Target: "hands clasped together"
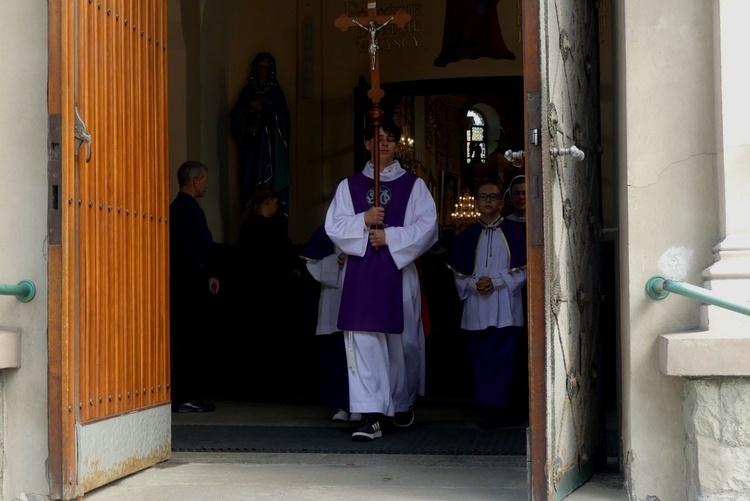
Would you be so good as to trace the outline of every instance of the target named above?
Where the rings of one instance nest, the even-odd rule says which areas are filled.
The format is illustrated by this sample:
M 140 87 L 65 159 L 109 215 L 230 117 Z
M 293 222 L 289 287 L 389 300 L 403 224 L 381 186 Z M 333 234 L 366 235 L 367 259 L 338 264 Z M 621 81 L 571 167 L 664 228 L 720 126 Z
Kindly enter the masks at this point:
M 384 220 L 385 211 L 383 207 L 377 207 L 373 206 L 365 212 L 364 217 L 365 224 L 369 226 L 369 239 L 370 243 L 373 247 L 377 247 L 386 245 L 386 237 L 384 229 L 381 228 Z
M 477 291 L 480 295 L 484 295 L 489 294 L 494 290 L 494 285 L 491 278 L 486 276 L 481 276 L 477 281 L 476 285 Z
M 494 290 L 502 287 L 506 285 L 505 280 L 501 276 L 494 279 L 487 276 L 482 276 L 477 279 L 476 286 L 476 291 L 481 295 L 486 295 L 491 294 Z

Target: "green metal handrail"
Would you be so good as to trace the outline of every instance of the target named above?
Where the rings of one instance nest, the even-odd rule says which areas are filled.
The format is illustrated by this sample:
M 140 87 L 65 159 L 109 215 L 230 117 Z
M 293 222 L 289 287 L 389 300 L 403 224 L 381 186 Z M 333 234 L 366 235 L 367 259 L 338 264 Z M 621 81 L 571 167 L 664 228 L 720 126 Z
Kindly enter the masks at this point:
M 15 295 L 19 301 L 24 302 L 31 301 L 35 295 L 35 286 L 31 281 L 23 280 L 16 285 L 4 284 L 0 284 L 0 295 Z
M 660 276 L 653 276 L 648 281 L 646 285 L 646 293 L 653 299 L 659 300 L 667 297 L 670 292 L 696 299 L 709 304 L 717 306 L 750 316 L 750 305 L 745 305 L 728 300 L 717 295 L 709 290 L 679 281 L 666 279 Z

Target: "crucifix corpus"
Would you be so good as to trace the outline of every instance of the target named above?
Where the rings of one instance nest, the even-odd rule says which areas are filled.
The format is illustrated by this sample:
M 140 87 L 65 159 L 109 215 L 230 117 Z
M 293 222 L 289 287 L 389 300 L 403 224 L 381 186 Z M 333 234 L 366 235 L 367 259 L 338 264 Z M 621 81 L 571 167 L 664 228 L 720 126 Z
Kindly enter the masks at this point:
M 373 135 L 371 151 L 371 158 L 374 170 L 374 203 L 376 207 L 380 205 L 380 163 L 378 151 L 380 125 L 384 113 L 380 105 L 380 101 L 384 95 L 384 91 L 380 88 L 379 65 L 379 48 L 377 42 L 377 33 L 385 26 L 392 22 L 402 29 L 411 19 L 411 15 L 400 9 L 393 16 L 377 15 L 377 1 L 369 1 L 367 4 L 368 16 L 350 17 L 343 13 L 333 23 L 343 31 L 347 31 L 351 26 L 356 26 L 367 31 L 369 35 L 368 53 L 370 58 L 370 90 L 366 93 L 372 104 L 369 115 L 373 130 Z

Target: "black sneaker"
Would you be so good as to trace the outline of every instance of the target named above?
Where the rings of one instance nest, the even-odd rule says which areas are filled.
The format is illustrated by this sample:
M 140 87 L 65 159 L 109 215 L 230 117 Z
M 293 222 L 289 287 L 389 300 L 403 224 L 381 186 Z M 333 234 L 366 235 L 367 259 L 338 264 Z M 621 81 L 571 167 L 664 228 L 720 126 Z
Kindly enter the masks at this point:
M 371 441 L 382 436 L 382 427 L 381 420 L 379 419 L 377 414 L 364 414 L 362 423 L 352 435 L 352 441 Z
M 409 410 L 401 412 L 396 412 L 394 416 L 393 421 L 395 426 L 404 428 L 409 427 L 414 424 L 415 420 L 415 413 L 411 407 Z

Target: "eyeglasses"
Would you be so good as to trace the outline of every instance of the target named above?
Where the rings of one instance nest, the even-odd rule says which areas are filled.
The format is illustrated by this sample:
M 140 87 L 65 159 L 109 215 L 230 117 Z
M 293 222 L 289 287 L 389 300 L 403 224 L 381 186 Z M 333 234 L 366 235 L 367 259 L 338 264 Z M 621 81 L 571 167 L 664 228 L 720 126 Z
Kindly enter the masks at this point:
M 485 200 L 493 201 L 497 201 L 501 199 L 501 196 L 498 194 L 487 194 L 481 193 L 483 194 L 477 194 L 476 199 L 480 201 L 487 201 Z

